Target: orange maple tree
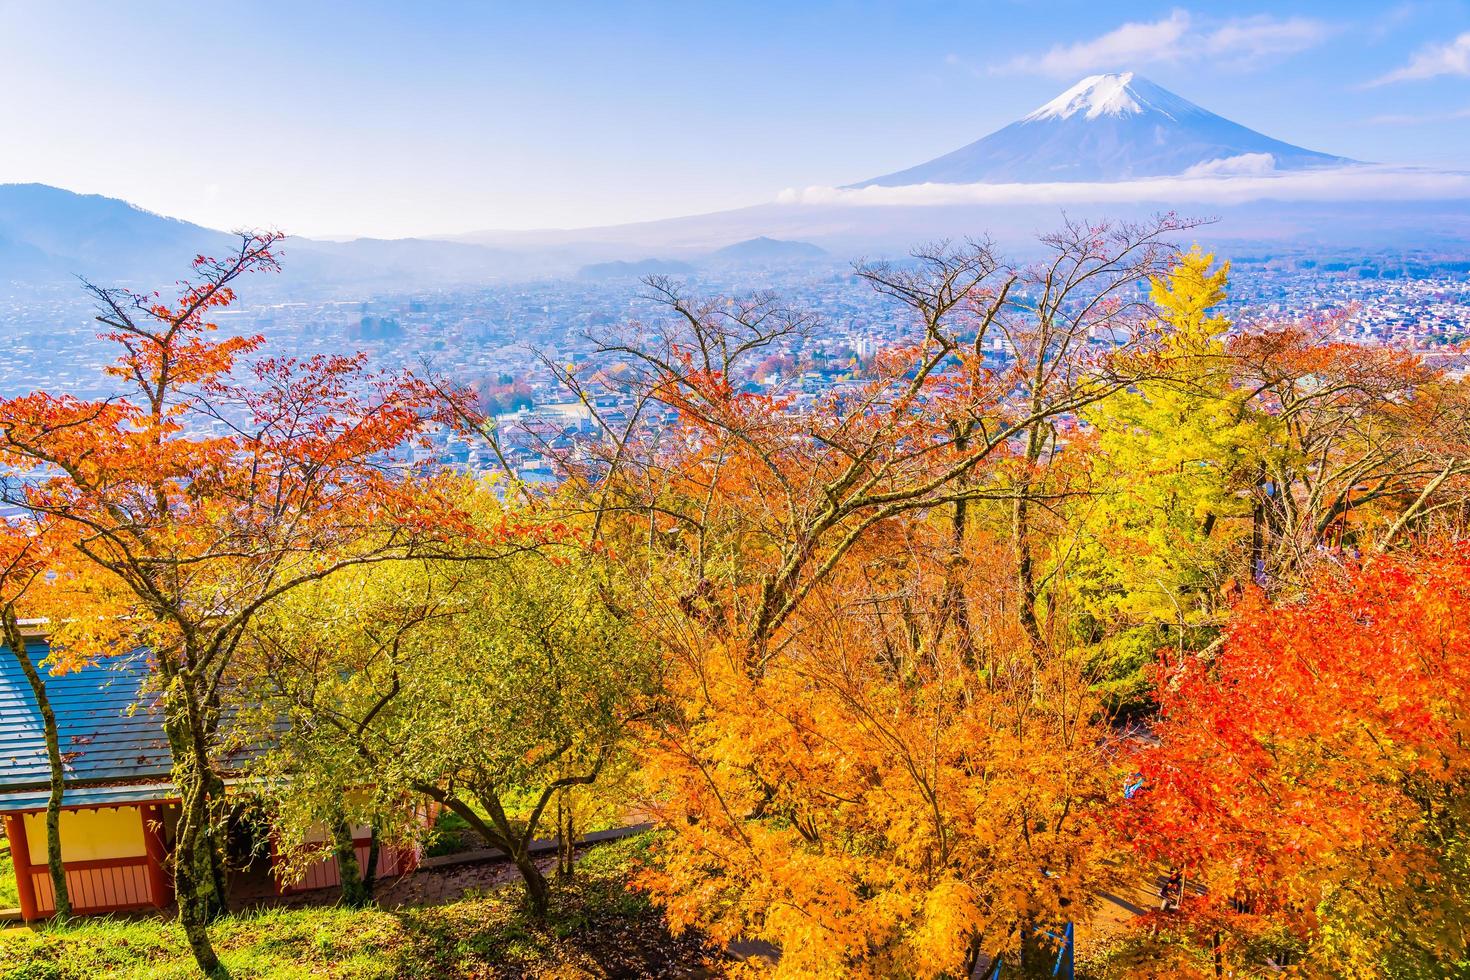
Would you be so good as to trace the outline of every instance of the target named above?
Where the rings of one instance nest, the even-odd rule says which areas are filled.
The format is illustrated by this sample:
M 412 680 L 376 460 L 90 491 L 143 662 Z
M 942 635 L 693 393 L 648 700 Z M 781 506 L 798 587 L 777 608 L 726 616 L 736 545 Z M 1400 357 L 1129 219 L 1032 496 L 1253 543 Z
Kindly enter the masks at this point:
M 1272 325 L 1231 339 L 1226 352 L 1236 390 L 1249 397 L 1244 410 L 1254 415 L 1266 441 L 1252 454 L 1255 473 L 1244 475 L 1252 503 L 1251 564 L 1275 588 L 1302 589 L 1320 562 L 1319 545 L 1350 540 L 1365 550 L 1384 545 L 1437 512 L 1462 506 L 1470 467 L 1470 400 L 1465 383 L 1429 366 L 1420 355 L 1392 347 L 1344 342 L 1331 336 L 1339 321 L 1307 319 L 1286 325 Z
M 808 399 L 794 392 L 754 390 L 745 382 L 774 346 L 799 339 L 816 320 L 764 294 L 725 301 L 692 299 L 665 279 L 648 282 L 669 318 L 602 339 L 597 364 L 557 368 L 606 434 L 600 458 L 568 458 L 570 506 L 592 512 L 592 539 L 624 562 L 642 591 L 622 603 L 668 661 L 666 707 L 651 720 L 644 750 L 647 808 L 672 830 L 644 881 L 677 925 L 763 938 L 780 946 L 786 975 L 961 975 L 989 954 L 1013 956 L 1043 928 L 1085 918 L 1113 872 L 1099 819 L 1113 789 L 1108 730 L 1081 654 L 1065 642 L 1066 601 L 1058 582 L 1041 605 L 1041 580 L 1024 556 L 1056 483 L 1045 476 L 1068 417 L 1154 369 L 1155 315 L 1137 284 L 1167 265 L 1172 218 L 1140 226 L 1073 225 L 1044 241 L 1046 262 L 1012 267 L 985 243 L 921 249 L 907 266 L 863 265 L 858 274 L 895 301 L 913 326 L 908 341 L 879 353 L 832 393 Z M 619 427 L 599 415 L 599 385 L 615 388 L 637 407 Z M 1004 364 L 986 354 L 1002 343 L 1021 353 Z

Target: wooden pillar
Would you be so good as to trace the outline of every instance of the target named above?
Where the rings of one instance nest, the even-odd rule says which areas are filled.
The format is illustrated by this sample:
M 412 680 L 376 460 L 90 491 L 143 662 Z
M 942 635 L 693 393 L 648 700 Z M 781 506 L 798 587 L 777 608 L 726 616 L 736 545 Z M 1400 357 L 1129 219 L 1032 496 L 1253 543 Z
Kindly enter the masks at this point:
M 25 921 L 34 921 L 41 918 L 37 907 L 28 843 L 22 814 L 6 814 L 5 819 L 6 832 L 9 839 L 21 913 Z
M 163 908 L 173 900 L 173 881 L 166 869 L 167 855 L 163 837 L 163 816 L 161 804 L 147 804 L 139 807 L 140 817 L 142 821 L 146 853 L 148 860 L 148 875 L 152 902 L 156 907 Z

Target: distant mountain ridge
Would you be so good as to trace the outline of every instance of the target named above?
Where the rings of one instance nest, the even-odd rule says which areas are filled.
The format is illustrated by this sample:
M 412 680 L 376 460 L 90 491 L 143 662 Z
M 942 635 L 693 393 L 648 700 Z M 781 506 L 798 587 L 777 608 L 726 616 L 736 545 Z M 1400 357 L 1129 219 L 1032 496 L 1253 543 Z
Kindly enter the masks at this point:
M 1225 175 L 1294 170 L 1351 164 L 1356 161 L 1299 147 L 1262 134 L 1209 111 L 1132 72 L 1090 76 L 1016 122 L 959 149 L 913 167 L 867 180 L 852 187 L 946 184 L 1075 181 L 1118 181 L 1193 173 Z
M 815 261 L 828 258 L 830 253 L 818 246 L 806 242 L 781 240 L 762 236 L 731 244 L 716 250 L 707 258 L 717 261 L 747 262 L 786 261 Z
M 427 238 L 322 241 L 293 236 L 282 243 L 283 274 L 253 280 L 250 291 L 257 296 L 356 294 L 371 288 L 399 289 L 576 274 L 585 279 L 639 278 L 649 275 L 689 275 L 701 267 L 809 263 L 828 258 L 828 252 L 811 243 L 759 236 L 723 245 L 680 249 L 678 258 L 619 259 L 640 245 L 625 243 L 505 246 Z M 118 199 L 75 192 L 42 184 L 0 184 L 0 290 L 28 293 L 39 287 L 74 292 L 78 275 L 104 285 L 126 285 L 147 290 L 163 288 L 187 275 L 190 261 L 197 254 L 220 254 L 237 245 L 237 236 L 152 212 Z
M 618 260 L 585 265 L 577 271 L 578 278 L 596 280 L 624 278 L 639 278 L 658 275 L 683 275 L 695 271 L 694 266 L 679 261 L 651 258 L 634 261 Z
M 830 257 L 830 253 L 818 246 L 805 242 L 773 239 L 765 236 L 759 236 L 718 248 L 695 260 L 687 261 L 657 258 L 647 258 L 635 261 L 620 260 L 595 263 L 582 267 L 577 276 L 584 279 L 640 278 L 652 275 L 685 275 L 698 272 L 701 267 L 758 266 L 776 264 L 803 264 L 821 261 Z
M 164 288 L 187 274 L 190 261 L 198 254 L 218 255 L 237 245 L 237 236 L 152 212 L 118 199 L 33 184 L 0 184 L 0 289 L 12 285 L 27 289 L 40 285 L 70 289 L 79 275 L 103 285 L 128 285 L 147 289 Z M 481 282 L 487 279 L 542 271 L 519 253 L 476 244 L 425 239 L 359 239 L 342 242 L 325 242 L 292 236 L 280 248 L 286 259 L 284 276 L 257 280 L 256 290 L 307 290 L 319 287 L 390 281 L 395 286 L 449 282 Z

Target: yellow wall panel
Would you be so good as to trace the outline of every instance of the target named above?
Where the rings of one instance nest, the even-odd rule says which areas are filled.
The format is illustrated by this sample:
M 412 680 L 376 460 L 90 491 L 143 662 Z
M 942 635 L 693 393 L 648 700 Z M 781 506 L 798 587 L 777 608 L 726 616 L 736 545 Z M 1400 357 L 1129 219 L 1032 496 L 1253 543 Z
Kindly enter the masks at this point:
M 64 810 L 59 817 L 63 860 L 69 862 L 145 856 L 146 848 L 141 816 L 136 806 L 76 810 Z M 32 864 L 42 866 L 46 863 L 46 830 L 44 813 L 25 814 L 25 830 Z

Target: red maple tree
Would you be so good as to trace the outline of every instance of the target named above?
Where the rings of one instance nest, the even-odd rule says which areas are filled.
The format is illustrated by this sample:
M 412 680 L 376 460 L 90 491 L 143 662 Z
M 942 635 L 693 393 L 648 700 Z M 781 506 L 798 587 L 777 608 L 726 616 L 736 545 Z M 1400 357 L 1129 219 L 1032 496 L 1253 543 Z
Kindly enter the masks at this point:
M 1465 775 L 1470 743 L 1470 631 L 1463 613 L 1470 601 L 1470 546 L 1457 544 L 1418 554 L 1383 557 L 1320 579 L 1305 600 L 1272 604 L 1256 593 L 1241 601 L 1218 655 L 1190 659 L 1161 677 L 1158 746 L 1143 753 L 1140 766 L 1147 787 L 1120 811 L 1126 837 L 1139 852 L 1205 886 L 1204 894 L 1186 893 L 1179 914 L 1164 918 L 1216 949 L 1217 962 L 1272 932 L 1292 934 L 1310 961 L 1377 973 L 1385 962 L 1452 960 L 1468 923 L 1462 824 L 1470 809 Z

